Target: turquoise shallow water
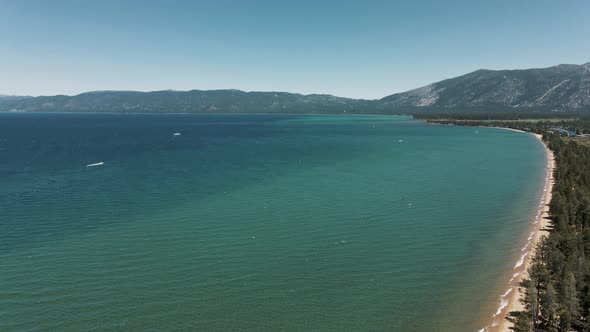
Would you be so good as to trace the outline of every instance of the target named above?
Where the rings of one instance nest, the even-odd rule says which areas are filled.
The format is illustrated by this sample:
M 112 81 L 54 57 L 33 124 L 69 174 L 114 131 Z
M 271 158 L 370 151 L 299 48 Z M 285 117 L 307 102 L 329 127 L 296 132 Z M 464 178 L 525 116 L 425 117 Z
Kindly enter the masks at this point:
M 542 145 L 530 135 L 501 130 L 428 125 L 405 117 L 333 116 L 44 114 L 0 114 L 0 331 L 43 330 L 83 330 L 330 331 L 474 331 L 495 311 L 497 296 L 505 283 L 527 232 L 543 184 L 545 157 Z M 104 162 L 104 166 L 86 168 L 86 164 Z

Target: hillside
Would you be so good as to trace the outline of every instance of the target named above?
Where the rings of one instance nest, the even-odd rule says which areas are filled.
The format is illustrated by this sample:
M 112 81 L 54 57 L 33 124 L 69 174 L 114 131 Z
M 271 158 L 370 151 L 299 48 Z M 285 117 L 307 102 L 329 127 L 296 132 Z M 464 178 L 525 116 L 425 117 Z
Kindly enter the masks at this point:
M 590 62 L 583 65 L 559 65 L 547 68 L 518 70 L 480 70 L 461 76 L 445 80 L 406 92 L 390 95 L 380 100 L 385 108 L 418 107 L 454 108 L 491 107 L 536 108 L 564 110 L 576 110 L 590 108 Z
M 305 95 L 281 92 L 247 92 L 236 90 L 215 90 L 203 91 L 199 90 L 183 91 L 166 90 L 150 92 L 122 91 L 102 91 L 88 92 L 73 96 L 60 95 L 56 96 L 44 96 L 25 99 L 0 101 L 0 111 L 47 111 L 84 112 L 166 112 L 209 113 L 219 112 L 244 113 L 340 113 L 353 111 L 366 101 L 337 97 L 329 95 Z

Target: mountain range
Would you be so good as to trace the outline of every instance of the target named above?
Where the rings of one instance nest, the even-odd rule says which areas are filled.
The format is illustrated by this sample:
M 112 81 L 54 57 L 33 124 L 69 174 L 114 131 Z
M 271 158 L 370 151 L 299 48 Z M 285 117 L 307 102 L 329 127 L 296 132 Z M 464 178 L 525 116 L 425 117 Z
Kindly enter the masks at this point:
M 503 107 L 544 108 L 573 110 L 590 107 L 590 62 L 583 65 L 559 65 L 547 68 L 518 70 L 478 70 L 465 75 L 445 80 L 402 93 L 391 95 L 380 100 L 389 107 L 422 107 L 429 106 L 449 108 L 491 107 L 496 106 Z
M 590 112 L 590 62 L 582 65 L 558 65 L 553 67 L 518 70 L 478 70 L 465 75 L 445 80 L 405 92 L 390 95 L 378 100 L 353 99 L 319 94 L 306 95 L 283 92 L 246 92 L 238 90 L 202 90 L 180 91 L 169 90 L 148 92 L 128 91 L 95 91 L 72 96 L 61 95 L 32 97 L 28 96 L 0 96 L 0 111 L 18 111 L 33 112 L 38 111 L 87 112 L 171 112 L 194 113 L 324 113 L 411 113 L 436 110 L 455 111 L 483 110 L 522 111 L 565 111 Z

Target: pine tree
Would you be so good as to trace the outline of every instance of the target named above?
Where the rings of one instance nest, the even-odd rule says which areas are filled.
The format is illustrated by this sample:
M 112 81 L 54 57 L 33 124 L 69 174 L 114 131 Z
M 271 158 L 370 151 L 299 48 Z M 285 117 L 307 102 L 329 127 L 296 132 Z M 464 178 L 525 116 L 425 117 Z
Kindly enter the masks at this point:
M 576 281 L 573 273 L 567 272 L 564 277 L 563 281 L 563 285 L 561 299 L 561 314 L 560 316 L 561 320 L 560 324 L 561 328 L 561 331 L 570 331 L 573 326 L 575 325 L 578 318 L 579 312 L 579 300 L 577 296 L 576 287 Z
M 541 307 L 544 309 L 542 314 L 544 323 L 543 325 L 544 329 L 548 332 L 557 332 L 559 327 L 559 305 L 556 291 L 551 281 L 546 287 L 546 289 L 541 299 Z

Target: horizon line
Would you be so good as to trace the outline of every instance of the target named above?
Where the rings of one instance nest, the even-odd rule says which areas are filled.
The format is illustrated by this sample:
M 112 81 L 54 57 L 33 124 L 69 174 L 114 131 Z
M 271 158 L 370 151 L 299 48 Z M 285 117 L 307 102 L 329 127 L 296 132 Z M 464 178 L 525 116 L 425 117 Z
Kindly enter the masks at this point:
M 170 92 L 184 92 L 199 91 L 203 92 L 220 91 L 235 91 L 247 93 L 284 93 L 295 94 L 305 96 L 311 96 L 315 95 L 324 96 L 329 96 L 347 99 L 373 101 L 380 100 L 386 97 L 407 92 L 434 84 L 445 80 L 459 77 L 479 71 L 516 71 L 523 70 L 546 69 L 562 66 L 585 66 L 590 70 L 590 61 L 580 64 L 564 63 L 546 67 L 517 68 L 513 69 L 492 69 L 480 68 L 461 75 L 455 76 L 410 89 L 391 93 L 380 98 L 357 98 L 341 96 L 329 93 L 308 93 L 272 90 L 251 90 L 231 88 L 194 89 L 181 90 L 177 89 L 138 90 L 120 89 L 104 89 L 90 90 L 72 94 L 65 94 L 32 95 L 4 94 L 0 94 L 0 97 L 20 97 L 27 98 L 50 97 L 62 96 L 69 97 L 75 97 L 81 95 L 90 93 L 111 92 L 135 92 L 139 93 Z

